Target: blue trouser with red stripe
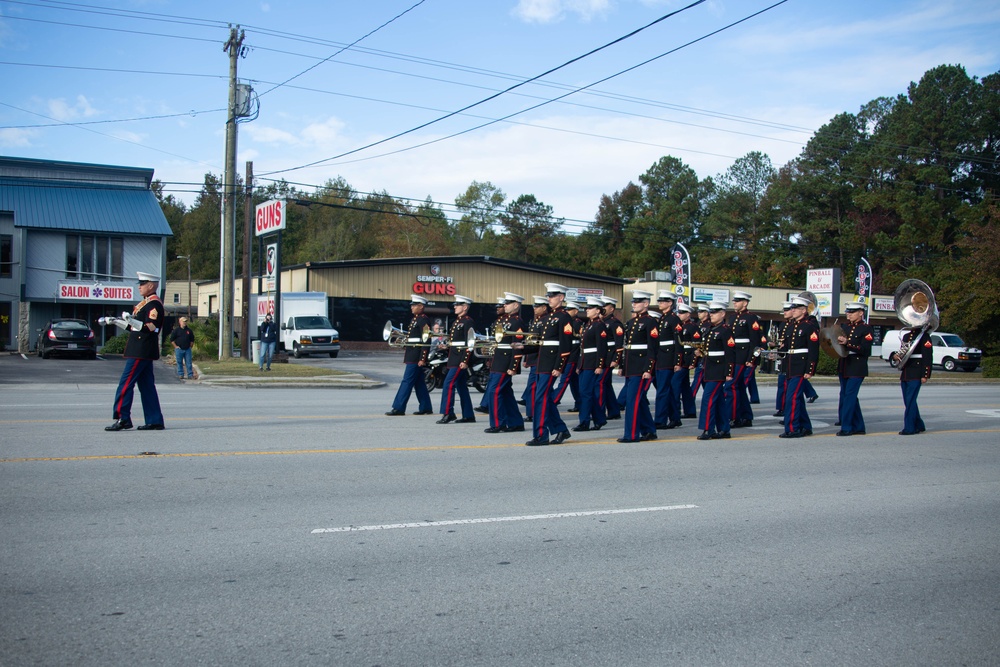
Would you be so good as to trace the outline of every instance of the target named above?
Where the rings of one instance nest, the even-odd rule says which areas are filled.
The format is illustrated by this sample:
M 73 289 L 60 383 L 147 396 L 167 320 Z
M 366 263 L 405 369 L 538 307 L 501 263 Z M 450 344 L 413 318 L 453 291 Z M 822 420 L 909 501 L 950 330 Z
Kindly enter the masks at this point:
M 608 420 L 609 419 L 621 417 L 621 408 L 613 387 L 612 378 L 615 372 L 611 369 L 605 369 L 601 376 L 603 398 L 603 402 Z
M 594 370 L 584 369 L 579 375 L 580 398 L 579 423 L 588 425 L 592 420 L 595 426 L 602 426 L 607 423 L 601 399 L 601 393 L 602 389 L 601 376 L 596 374 Z M 601 374 L 611 372 L 605 369 Z
M 574 399 L 574 406 L 578 404 L 578 387 L 576 387 L 576 363 L 571 362 L 567 362 L 562 373 L 558 379 L 558 383 L 554 390 L 554 402 L 559 405 L 568 386 L 571 390 L 571 394 Z
M 553 389 L 556 379 L 551 373 L 539 373 L 536 377 L 533 422 L 533 434 L 535 439 L 547 443 L 550 434 L 558 434 L 568 430 L 566 425 L 560 416 L 553 399 Z
M 725 433 L 730 433 L 730 420 L 728 416 L 730 409 L 730 394 L 724 390 L 727 383 L 723 381 L 705 381 L 703 387 L 701 413 L 699 417 L 699 428 L 703 431 Z
M 691 415 L 696 414 L 695 403 L 690 384 L 689 369 L 683 368 L 679 371 L 675 371 L 672 377 L 672 386 L 675 396 L 679 397 L 682 407 L 682 416 Z
M 131 422 L 131 409 L 133 401 L 135 387 L 139 389 L 146 424 L 163 424 L 164 420 L 161 410 L 155 385 L 153 360 L 127 358 L 115 395 L 113 410 L 113 419 Z
M 737 364 L 733 378 L 726 386 L 726 392 L 732 392 L 732 405 L 728 413 L 730 420 L 753 420 L 753 414 L 747 393 L 748 389 L 747 385 L 749 377 L 753 370 L 753 367 L 742 364 Z
M 918 379 L 916 380 L 901 380 L 901 386 L 904 403 L 904 424 L 903 431 L 910 433 L 915 433 L 925 431 L 925 426 L 919 411 L 917 400 L 922 382 Z
M 786 380 L 785 397 L 785 433 L 797 431 L 811 430 L 811 421 L 807 413 L 804 395 L 804 383 L 808 381 L 803 376 L 788 376 Z
M 491 372 L 489 384 L 485 393 L 489 400 L 489 411 L 490 427 L 495 428 L 514 428 L 523 427 L 524 421 L 514 396 L 510 375 L 505 372 Z
M 859 391 L 864 380 L 864 377 L 840 377 L 840 400 L 839 419 L 842 431 L 850 433 L 864 432 L 866 428 L 859 402 Z
M 474 419 L 475 415 L 468 386 L 468 371 L 457 366 L 449 368 L 442 387 L 441 407 L 440 411 L 443 416 L 455 414 L 454 398 L 457 391 L 460 401 L 463 419 Z
M 662 425 L 680 421 L 680 407 L 679 394 L 675 393 L 673 379 L 676 372 L 671 368 L 655 370 L 656 384 L 656 392 L 654 423 Z
M 626 376 L 623 391 L 625 402 L 624 425 L 624 439 L 631 440 L 638 440 L 642 435 L 655 434 L 656 430 L 650 410 L 647 392 L 652 383 L 652 379 L 645 379 L 640 375 L 635 376 Z
M 432 403 L 425 382 L 424 368 L 416 363 L 406 363 L 403 378 L 392 405 L 393 410 L 404 412 L 411 394 L 415 390 L 418 402 L 418 411 L 425 412 L 432 412 Z

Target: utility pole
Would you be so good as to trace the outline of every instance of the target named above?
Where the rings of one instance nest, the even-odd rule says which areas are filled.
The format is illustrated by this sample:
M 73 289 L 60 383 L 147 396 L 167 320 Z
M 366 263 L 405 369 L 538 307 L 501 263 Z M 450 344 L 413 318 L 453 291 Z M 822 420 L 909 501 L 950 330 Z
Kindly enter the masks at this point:
M 219 349 L 219 360 L 232 358 L 233 336 L 232 314 L 234 299 L 233 291 L 235 282 L 235 200 L 237 129 L 237 65 L 245 35 L 238 25 L 230 28 L 230 36 L 223 49 L 229 55 L 230 63 L 229 88 L 227 111 L 224 192 L 221 220 L 220 255 L 222 260 L 220 264 Z
M 251 332 L 251 317 L 256 318 L 256 312 L 250 313 L 251 268 L 253 215 L 254 209 L 252 200 L 253 162 L 248 160 L 246 164 L 244 209 L 245 213 L 244 228 L 242 310 L 243 317 L 242 342 L 243 355 L 246 361 L 252 363 Z

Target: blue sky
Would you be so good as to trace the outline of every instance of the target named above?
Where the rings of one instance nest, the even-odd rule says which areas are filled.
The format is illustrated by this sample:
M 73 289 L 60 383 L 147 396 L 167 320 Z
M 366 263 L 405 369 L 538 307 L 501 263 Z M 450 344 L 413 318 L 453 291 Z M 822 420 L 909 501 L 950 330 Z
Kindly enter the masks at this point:
M 790 0 L 768 10 L 775 0 L 707 1 L 532 83 L 400 138 L 307 169 L 294 168 L 350 152 L 442 117 L 585 54 L 690 3 L 671 0 L 299 0 L 260 2 L 164 0 L 102 1 L 0 0 L 0 155 L 150 167 L 175 195 L 190 204 L 206 172 L 223 173 L 228 60 L 222 49 L 230 23 L 244 26 L 246 51 L 238 72 L 261 95 L 259 118 L 239 126 L 238 170 L 250 159 L 257 175 L 275 171 L 296 184 L 319 184 L 342 175 L 356 190 L 451 203 L 474 180 L 494 182 L 512 199 L 530 192 L 567 220 L 566 231 L 579 232 L 594 216 L 601 196 L 621 189 L 664 155 L 675 155 L 704 177 L 724 172 L 736 158 L 758 149 L 779 166 L 796 156 L 813 131 L 841 111 L 855 111 L 871 98 L 901 94 L 930 67 L 958 63 L 979 78 L 1000 70 L 1000 5 L 993 0 L 939 1 Z M 473 131 L 468 130 L 626 70 L 679 47 L 677 51 L 563 99 Z M 683 45 L 764 9 L 762 14 L 687 47 Z

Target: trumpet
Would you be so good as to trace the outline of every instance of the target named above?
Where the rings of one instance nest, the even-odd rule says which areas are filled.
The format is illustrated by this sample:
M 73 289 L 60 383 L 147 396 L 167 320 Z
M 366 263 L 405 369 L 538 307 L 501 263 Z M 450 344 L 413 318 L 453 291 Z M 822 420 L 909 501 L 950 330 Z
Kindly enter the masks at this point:
M 479 334 L 472 331 L 473 336 L 470 344 L 475 354 L 486 357 L 493 357 L 499 342 L 494 336 L 484 335 Z
M 428 342 L 431 336 L 431 329 L 426 324 L 422 329 L 420 339 L 421 343 L 413 343 L 409 342 L 409 335 L 407 331 L 401 328 L 395 327 L 390 320 L 385 323 L 383 331 L 383 340 L 387 341 L 390 347 L 426 347 L 431 345 Z

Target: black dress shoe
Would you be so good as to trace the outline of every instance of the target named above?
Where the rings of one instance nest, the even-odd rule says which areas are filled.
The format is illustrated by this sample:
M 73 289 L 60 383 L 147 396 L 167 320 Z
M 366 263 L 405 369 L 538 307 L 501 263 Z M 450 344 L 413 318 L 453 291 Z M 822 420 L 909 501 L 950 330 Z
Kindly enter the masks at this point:
M 658 438 L 657 434 L 652 433 L 641 434 L 640 439 L 642 441 L 648 441 L 657 440 Z
M 444 415 L 441 419 L 437 420 L 436 424 L 447 424 L 456 421 L 456 416 L 453 414 L 447 414 L 449 415 Z
M 778 422 L 778 424 L 784 426 L 785 424 L 785 420 L 783 419 Z
M 560 444 L 565 441 L 571 438 L 571 434 L 567 431 L 564 431 L 557 434 L 553 439 L 553 444 Z
M 602 424 L 595 424 L 593 425 L 591 430 L 598 431 L 596 430 L 601 430 L 602 427 L 606 425 L 606 422 Z
M 752 419 L 744 419 L 746 420 L 742 420 L 741 425 L 744 427 L 748 427 L 748 428 L 753 426 L 753 422 Z
M 813 431 L 810 429 L 803 429 L 805 430 L 801 431 L 802 437 L 809 436 L 813 435 Z
M 479 406 L 474 409 L 476 413 L 488 414 L 489 412 L 489 407 Z
M 610 420 L 616 420 L 621 419 L 621 415 L 620 414 L 618 415 L 608 415 L 607 419 Z
M 505 431 L 506 430 L 501 427 L 491 427 L 484 429 L 484 432 L 489 434 L 493 434 L 505 432 Z
M 922 427 L 918 427 L 916 430 L 916 433 L 922 433 L 926 431 L 926 428 Z
M 760 404 L 760 401 L 758 400 L 752 400 L 748 402 L 751 404 Z
M 731 439 L 731 433 L 727 432 L 719 432 L 712 434 L 712 439 Z
M 619 438 L 618 437 L 617 442 L 622 443 L 632 443 L 639 442 L 640 440 L 624 438 Z
M 590 431 L 591 429 L 590 424 L 579 424 L 571 429 L 575 432 L 581 432 Z
M 131 421 L 123 420 L 118 419 L 109 426 L 105 427 L 105 431 L 116 431 L 127 430 L 133 428 Z
M 743 426 L 743 421 L 741 420 L 731 420 L 729 424 L 731 429 L 734 428 L 739 428 Z
M 665 423 L 654 423 L 654 426 L 657 430 L 670 428 L 667 422 L 663 422 Z
M 525 443 L 526 446 L 544 446 L 549 445 L 549 441 L 545 440 L 541 440 L 536 438 L 534 438 Z
M 405 411 L 397 410 L 398 409 L 393 409 L 385 413 L 386 416 L 405 416 Z
M 574 406 L 567 410 L 568 413 L 579 413 L 579 408 L 578 406 Z
M 411 414 L 415 415 L 429 415 L 434 414 L 434 410 L 427 410 L 425 411 L 416 411 Z
M 697 436 L 697 440 L 711 440 L 712 438 L 712 433 L 706 430 L 701 433 L 701 434 Z
M 799 431 L 790 431 L 792 432 L 783 433 L 778 436 L 780 438 L 799 438 L 803 437 L 803 433 Z
M 526 405 L 526 401 L 522 399 L 516 401 L 520 405 Z
M 910 431 L 902 430 L 897 434 L 900 435 L 904 436 L 917 435 L 916 431 Z M 109 429 L 107 430 L 110 430 L 110 426 Z
M 840 430 L 834 435 L 839 436 L 852 436 L 853 434 L 852 432 L 841 430 Z
M 459 424 L 468 423 L 475 423 L 476 421 L 475 417 L 464 418 L 463 416 L 463 418 L 455 420 L 453 423 Z
M 522 426 L 517 426 L 515 427 L 503 427 L 503 432 L 524 432 L 526 427 Z
M 814 396 L 808 398 L 807 401 L 809 404 L 813 403 L 818 399 L 818 395 L 814 395 Z
M 696 413 L 689 413 L 691 414 L 686 414 L 682 415 L 683 418 L 688 419 L 693 419 L 697 418 L 697 417 Z
M 137 427 L 137 430 L 142 431 L 149 430 L 153 430 L 160 431 L 165 429 L 164 424 L 144 424 Z
M 775 417 L 783 417 L 784 415 L 783 411 L 775 411 L 772 416 Z
M 839 420 L 834 423 L 835 426 L 841 426 L 842 424 L 843 423 Z
M 678 421 L 673 421 L 668 423 L 666 427 L 667 428 L 669 429 L 681 427 L 683 425 L 681 421 L 677 420 Z
M 860 430 L 852 433 L 854 435 L 866 435 L 866 431 L 864 430 Z

